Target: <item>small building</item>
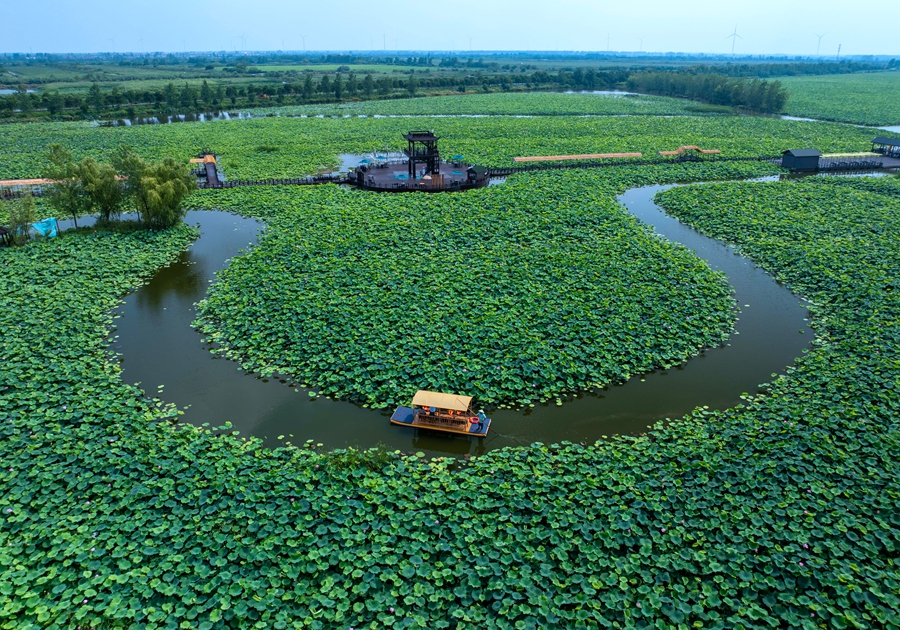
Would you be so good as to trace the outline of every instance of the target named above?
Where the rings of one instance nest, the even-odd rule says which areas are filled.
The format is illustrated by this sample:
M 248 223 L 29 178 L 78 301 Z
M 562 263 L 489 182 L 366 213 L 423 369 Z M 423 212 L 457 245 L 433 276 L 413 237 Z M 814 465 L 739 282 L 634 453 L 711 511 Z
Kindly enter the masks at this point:
M 900 138 L 890 138 L 882 136 L 877 136 L 872 141 L 872 151 L 887 156 L 896 157 L 900 157 Z
M 794 149 L 784 151 L 782 155 L 782 167 L 786 168 L 793 171 L 814 171 L 818 170 L 821 152 L 815 149 Z
M 473 185 L 481 185 L 485 183 L 488 178 L 488 171 L 484 166 L 478 165 L 472 165 L 466 170 L 468 182 Z

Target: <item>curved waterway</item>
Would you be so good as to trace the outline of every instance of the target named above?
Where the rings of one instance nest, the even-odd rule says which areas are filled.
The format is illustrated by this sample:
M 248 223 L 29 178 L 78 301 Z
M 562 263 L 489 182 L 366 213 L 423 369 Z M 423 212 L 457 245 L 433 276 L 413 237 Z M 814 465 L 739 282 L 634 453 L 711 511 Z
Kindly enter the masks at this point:
M 262 223 L 221 211 L 189 211 L 186 221 L 199 225 L 201 236 L 175 263 L 159 271 L 149 283 L 125 298 L 111 347 L 122 356 L 123 379 L 185 410 L 183 420 L 198 425 L 221 426 L 228 420 L 240 434 L 258 436 L 273 448 L 286 440 L 299 445 L 309 438 L 330 448 L 384 444 L 390 448 L 431 454 L 480 454 L 495 448 L 542 442 L 592 442 L 610 434 L 639 433 L 657 421 L 680 416 L 702 405 L 721 410 L 739 404 L 742 393 L 756 393 L 759 385 L 792 364 L 814 338 L 805 320 L 809 314 L 799 299 L 753 263 L 723 243 L 707 237 L 667 215 L 653 202 L 653 196 L 670 185 L 631 189 L 619 197 L 621 205 L 660 234 L 683 245 L 728 276 L 739 310 L 735 331 L 724 345 L 706 351 L 675 368 L 652 372 L 594 393 L 584 394 L 561 405 L 543 405 L 524 411 L 494 410 L 491 434 L 478 440 L 389 425 L 389 414 L 321 397 L 311 400 L 306 390 L 291 388 L 287 382 L 247 374 L 234 362 L 211 354 L 201 335 L 190 326 L 196 315 L 196 303 L 203 298 L 217 271 L 226 267 L 230 259 L 255 243 Z

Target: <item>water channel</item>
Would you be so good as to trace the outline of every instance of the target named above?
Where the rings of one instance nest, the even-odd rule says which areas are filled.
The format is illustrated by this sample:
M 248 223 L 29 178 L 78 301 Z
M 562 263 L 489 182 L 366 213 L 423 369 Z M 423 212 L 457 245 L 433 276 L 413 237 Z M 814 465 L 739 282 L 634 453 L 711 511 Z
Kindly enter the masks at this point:
M 312 400 L 305 389 L 292 388 L 287 382 L 245 374 L 236 363 L 213 355 L 191 324 L 196 315 L 196 302 L 203 298 L 217 271 L 254 244 L 264 225 L 257 221 L 219 211 L 191 211 L 186 222 L 200 226 L 201 237 L 171 266 L 159 270 L 149 283 L 125 297 L 110 348 L 121 354 L 124 382 L 139 383 L 148 394 L 185 408 L 183 420 L 198 425 L 221 426 L 228 420 L 240 434 L 262 437 L 268 447 L 289 440 L 297 445 L 310 438 L 330 448 L 384 444 L 393 449 L 440 454 L 479 454 L 499 447 L 566 440 L 592 442 L 606 435 L 642 432 L 659 419 L 676 418 L 702 404 L 718 410 L 739 404 L 742 392 L 756 393 L 758 384 L 770 381 L 772 372 L 782 373 L 814 338 L 806 323 L 807 311 L 798 298 L 755 265 L 720 242 L 706 237 L 665 214 L 651 199 L 665 185 L 630 189 L 618 199 L 626 209 L 670 240 L 683 244 L 729 278 L 740 310 L 735 332 L 724 345 L 705 351 L 676 368 L 648 373 L 623 384 L 580 396 L 559 406 L 549 404 L 525 411 L 497 410 L 492 413 L 494 431 L 482 440 L 454 437 L 389 425 L 388 414 L 321 397 Z

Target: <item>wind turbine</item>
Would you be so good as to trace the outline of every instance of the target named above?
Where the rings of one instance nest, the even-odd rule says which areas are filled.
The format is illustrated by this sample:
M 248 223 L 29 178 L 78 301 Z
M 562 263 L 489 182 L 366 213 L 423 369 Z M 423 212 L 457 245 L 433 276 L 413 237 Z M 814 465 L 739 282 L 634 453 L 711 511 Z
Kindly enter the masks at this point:
M 733 34 L 730 35 L 725 38 L 726 40 L 730 38 L 733 40 L 732 51 L 731 55 L 734 55 L 735 44 L 737 38 L 743 39 L 742 37 L 738 35 L 736 30 L 737 26 L 736 24 L 735 27 Z
M 285 49 L 285 39 L 281 39 L 282 45 L 282 53 Z
M 639 52 L 642 52 L 642 45 L 644 37 L 640 37 L 642 38 L 639 38 L 640 45 L 639 46 Z
M 611 38 L 609 33 L 608 32 L 607 41 L 607 52 L 609 52 L 610 48 L 610 42 Z
M 110 37 L 112 38 L 106 38 L 108 39 L 106 40 L 111 42 L 112 49 L 112 52 L 115 52 L 115 37 Z
M 144 41 L 145 41 L 142 35 L 142 33 L 139 39 L 140 40 L 138 40 L 141 46 L 141 51 L 143 54 L 144 50 Z
M 469 45 L 470 53 L 472 50 L 472 39 L 474 39 L 470 36 L 468 37 L 469 41 Z
M 246 51 L 246 35 L 241 35 L 240 37 L 242 44 L 242 49 L 245 53 Z
M 819 54 L 821 42 L 822 39 L 827 33 L 819 35 L 814 33 L 818 38 L 817 50 L 816 55 L 818 56 Z
M 305 43 L 305 39 L 306 35 L 300 35 L 302 39 L 303 43 L 303 48 L 304 52 L 306 50 Z
M 383 34 L 383 50 L 386 51 L 386 34 Z

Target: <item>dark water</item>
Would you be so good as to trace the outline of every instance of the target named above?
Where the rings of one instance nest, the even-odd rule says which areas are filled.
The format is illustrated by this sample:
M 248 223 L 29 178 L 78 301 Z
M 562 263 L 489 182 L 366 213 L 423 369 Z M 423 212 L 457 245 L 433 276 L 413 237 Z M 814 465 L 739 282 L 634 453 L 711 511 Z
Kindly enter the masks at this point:
M 187 409 L 182 419 L 198 425 L 220 426 L 229 420 L 241 434 L 262 437 L 269 446 L 280 444 L 279 435 L 297 444 L 311 439 L 332 449 L 352 445 L 366 447 L 382 443 L 394 449 L 423 451 L 430 454 L 477 454 L 499 447 L 566 440 L 592 442 L 606 435 L 641 432 L 656 421 L 680 416 L 703 404 L 718 410 L 736 405 L 742 393 L 756 393 L 758 384 L 770 381 L 772 372 L 783 372 L 814 338 L 806 324 L 807 310 L 796 297 L 753 264 L 719 242 L 703 236 L 666 215 L 651 200 L 663 185 L 630 190 L 619 198 L 626 208 L 666 237 L 688 247 L 728 276 L 741 311 L 735 333 L 723 347 L 710 349 L 677 368 L 650 373 L 621 385 L 556 405 L 539 406 L 528 411 L 494 410 L 491 435 L 481 439 L 454 437 L 389 425 L 388 414 L 322 398 L 311 400 L 305 389 L 296 390 L 278 379 L 261 379 L 244 373 L 237 364 L 210 354 L 200 335 L 190 327 L 196 313 L 195 303 L 203 298 L 215 272 L 254 242 L 262 223 L 222 212 L 190 212 L 187 221 L 201 227 L 201 237 L 172 266 L 161 269 L 147 285 L 125 298 L 112 347 L 123 355 L 123 380 L 140 383 L 150 397 L 157 395 L 157 385 L 166 385 L 158 397 Z

